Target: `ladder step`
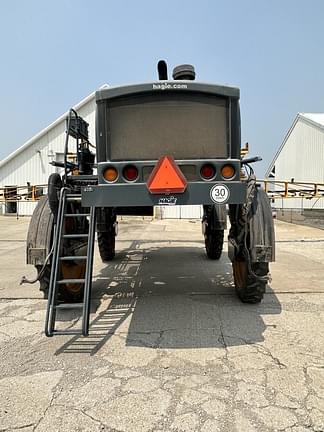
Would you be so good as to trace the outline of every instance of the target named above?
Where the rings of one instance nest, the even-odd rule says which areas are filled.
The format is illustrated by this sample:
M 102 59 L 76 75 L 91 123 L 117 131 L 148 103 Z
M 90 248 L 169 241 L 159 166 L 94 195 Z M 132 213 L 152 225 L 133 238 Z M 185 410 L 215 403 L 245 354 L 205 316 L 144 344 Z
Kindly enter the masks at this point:
M 60 261 L 66 261 L 83 260 L 87 260 L 87 256 L 66 256 L 64 257 L 59 257 Z
M 78 200 L 80 199 L 81 201 L 81 194 L 66 194 L 66 199 L 70 201 L 71 200 Z
M 90 235 L 87 233 L 83 233 L 81 234 L 65 234 L 61 237 L 66 238 L 86 238 Z
M 56 335 L 82 335 L 82 331 L 80 330 L 53 330 L 53 333 Z
M 81 193 L 74 192 L 68 193 L 65 187 L 60 195 L 58 218 L 59 222 L 55 231 L 53 254 L 49 291 L 45 322 L 45 336 L 65 335 L 88 336 L 89 332 L 90 307 L 91 293 L 93 258 L 93 250 L 95 239 L 95 224 L 96 214 L 95 207 L 82 206 Z M 60 310 L 76 310 L 82 325 L 75 328 L 63 328 L 55 329 L 57 321 L 56 312 Z M 65 285 L 78 285 L 84 289 L 83 299 L 78 303 L 61 303 L 59 299 L 60 287 Z M 75 218 L 74 221 L 81 217 L 88 218 L 89 224 L 89 230 L 85 233 L 65 233 L 64 221 L 68 218 Z M 86 243 L 87 251 L 79 252 L 85 254 L 80 256 L 70 255 L 64 256 L 62 249 L 64 250 L 64 243 L 65 239 L 82 239 L 79 243 Z M 68 262 L 72 263 L 80 261 L 86 263 L 85 274 L 76 275 L 74 279 L 72 275 L 60 275 L 62 262 Z M 73 201 L 81 213 L 70 213 L 75 210 L 70 209 L 69 202 Z
M 78 309 L 83 308 L 83 303 L 63 303 L 56 305 L 55 308 L 60 310 L 63 309 Z
M 63 279 L 56 282 L 59 284 L 69 284 L 73 283 L 77 284 L 81 284 L 85 282 L 85 279 Z
M 69 213 L 65 213 L 64 216 L 67 217 L 85 217 L 90 216 L 90 213 L 73 213 L 75 214 L 71 213 L 73 214 Z

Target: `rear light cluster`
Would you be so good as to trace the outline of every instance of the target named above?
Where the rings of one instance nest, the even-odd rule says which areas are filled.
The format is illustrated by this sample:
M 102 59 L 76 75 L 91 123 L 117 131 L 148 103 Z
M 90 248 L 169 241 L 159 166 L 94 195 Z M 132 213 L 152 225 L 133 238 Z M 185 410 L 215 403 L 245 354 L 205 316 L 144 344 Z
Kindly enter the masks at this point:
M 132 165 L 128 165 L 123 168 L 122 173 L 122 177 L 127 181 L 132 182 L 138 179 L 138 170 L 136 166 Z M 115 182 L 117 179 L 119 175 L 117 170 L 115 167 L 109 166 L 111 167 L 108 167 L 103 171 L 103 175 L 104 179 L 108 182 Z
M 212 180 L 216 175 L 216 170 L 215 166 L 209 163 L 207 163 L 202 166 L 200 170 L 200 175 L 202 179 L 207 180 Z M 235 174 L 235 169 L 232 165 L 228 164 L 224 164 L 220 170 L 220 175 L 221 175 L 223 179 L 228 180 L 233 178 Z
M 129 164 L 125 166 L 122 171 L 122 177 L 125 181 L 129 182 L 133 182 L 138 179 L 139 173 L 138 168 L 134 165 Z M 217 173 L 216 168 L 212 163 L 207 163 L 202 165 L 200 171 L 200 177 L 204 180 L 213 180 L 216 176 Z M 228 164 L 224 164 L 219 171 L 220 176 L 225 180 L 230 180 L 235 176 L 236 172 L 234 166 Z M 117 169 L 113 166 L 108 166 L 103 172 L 103 176 L 106 181 L 112 183 L 116 181 L 119 177 L 119 173 Z

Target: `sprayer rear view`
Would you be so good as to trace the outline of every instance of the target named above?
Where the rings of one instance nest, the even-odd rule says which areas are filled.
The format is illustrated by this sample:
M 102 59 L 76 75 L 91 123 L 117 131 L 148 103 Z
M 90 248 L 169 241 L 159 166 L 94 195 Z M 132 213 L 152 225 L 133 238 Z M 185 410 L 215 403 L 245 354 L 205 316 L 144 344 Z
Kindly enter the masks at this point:
M 202 228 L 207 256 L 214 261 L 221 257 L 228 213 L 230 224 L 228 243 L 229 257 L 232 263 L 235 289 L 240 300 L 251 304 L 262 301 L 269 275 L 269 262 L 274 261 L 274 234 L 272 214 L 267 195 L 257 184 L 250 164 L 261 158 L 241 159 L 239 88 L 196 82 L 194 68 L 190 65 L 177 66 L 173 72 L 173 80 L 169 80 L 166 62 L 160 61 L 158 65 L 159 80 L 154 82 L 100 89 L 96 94 L 97 113 L 96 130 L 96 162 L 88 136 L 88 124 L 72 109 L 68 115 L 64 163 L 56 162 L 52 165 L 64 167 L 63 177 L 56 173 L 49 176 L 48 195 L 41 199 L 30 222 L 27 244 L 27 262 L 36 266 L 41 289 L 48 298 L 48 306 L 45 331 L 48 336 L 72 332 L 54 328 L 57 309 L 80 308 L 83 316 L 81 333 L 87 336 L 89 329 L 89 313 L 91 294 L 93 255 L 96 230 L 100 255 L 104 262 L 114 259 L 118 215 L 153 215 L 154 206 L 203 204 Z M 70 161 L 70 136 L 76 141 L 76 160 Z

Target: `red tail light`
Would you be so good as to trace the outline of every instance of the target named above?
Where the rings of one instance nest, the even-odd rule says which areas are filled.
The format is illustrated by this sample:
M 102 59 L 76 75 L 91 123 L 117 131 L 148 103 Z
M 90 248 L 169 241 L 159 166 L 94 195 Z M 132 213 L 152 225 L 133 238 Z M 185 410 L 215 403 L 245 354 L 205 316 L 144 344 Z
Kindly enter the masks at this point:
M 213 165 L 209 164 L 206 164 L 201 167 L 200 174 L 203 179 L 209 180 L 213 178 L 215 176 L 216 172 L 215 168 Z
M 123 174 L 124 178 L 128 181 L 135 181 L 138 177 L 138 169 L 133 165 L 127 165 L 123 170 Z

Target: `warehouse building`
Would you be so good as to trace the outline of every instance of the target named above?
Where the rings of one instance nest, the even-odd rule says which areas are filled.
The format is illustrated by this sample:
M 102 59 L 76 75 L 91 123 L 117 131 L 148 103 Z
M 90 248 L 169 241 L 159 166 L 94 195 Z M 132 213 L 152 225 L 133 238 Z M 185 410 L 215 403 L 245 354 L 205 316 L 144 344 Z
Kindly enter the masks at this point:
M 33 186 L 45 185 L 41 188 L 37 188 L 38 192 L 46 193 L 46 187 L 49 175 L 54 172 L 62 172 L 61 168 L 54 167 L 49 163 L 52 161 L 64 161 L 64 149 L 66 134 L 66 119 L 68 112 L 64 114 L 16 150 L 0 163 L 0 188 L 5 191 L 6 202 L 0 204 L 0 213 L 5 214 L 31 215 L 37 203 L 34 199 L 33 190 Z M 79 103 L 73 107 L 78 113 L 89 125 L 89 139 L 91 143 L 95 143 L 95 110 L 96 106 L 95 97 L 95 91 Z M 157 213 L 158 217 L 167 218 L 180 218 L 189 219 L 202 217 L 202 206 L 172 206 L 159 208 Z M 11 197 L 17 197 L 17 192 L 23 194 L 20 200 L 14 202 Z M 107 87 L 106 83 L 102 88 Z
M 25 143 L 0 163 L 0 187 L 7 191 L 8 202 L 2 204 L 2 214 L 17 213 L 21 215 L 31 215 L 37 203 L 31 199 L 31 194 L 26 196 L 27 189 L 19 189 L 19 187 L 28 185 L 31 191 L 33 185 L 46 185 L 50 174 L 54 172 L 59 172 L 61 169 L 51 166 L 50 162 L 54 160 L 59 161 L 63 161 L 64 148 L 66 135 L 66 119 L 67 113 L 64 114 L 32 138 Z M 74 107 L 78 114 L 86 120 L 89 124 L 89 136 L 90 142 L 95 142 L 95 93 L 93 92 Z M 15 195 L 17 190 L 22 192 L 26 195 L 16 203 L 10 201 L 10 197 Z M 46 187 L 44 186 L 44 193 L 46 193 Z
M 270 180 L 283 181 L 287 181 L 295 183 L 304 182 L 324 183 L 324 113 L 298 113 L 268 169 L 265 176 Z M 273 205 L 278 211 L 278 217 L 290 219 L 297 218 L 311 212 L 320 214 L 324 212 L 324 198 L 310 199 L 299 197 L 297 198 L 282 199 L 277 199 Z

